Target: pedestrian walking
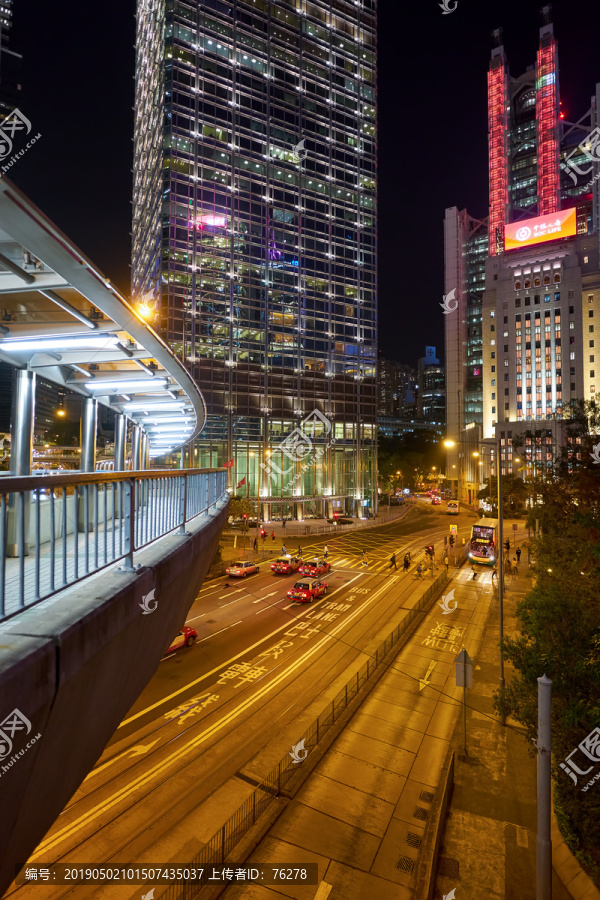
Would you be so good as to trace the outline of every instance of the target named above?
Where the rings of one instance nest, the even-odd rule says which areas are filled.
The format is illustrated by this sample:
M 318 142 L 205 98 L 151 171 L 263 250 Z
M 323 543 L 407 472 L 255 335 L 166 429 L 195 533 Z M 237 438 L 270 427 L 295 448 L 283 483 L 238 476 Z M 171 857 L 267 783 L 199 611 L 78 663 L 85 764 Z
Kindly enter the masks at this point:
M 397 566 L 396 557 L 395 553 L 393 553 L 390 560 L 390 569 L 391 569 L 393 565 L 395 571 L 397 571 Z
M 301 558 L 302 556 L 302 550 L 301 546 L 298 547 L 297 556 Z
M 271 535 L 272 539 L 273 544 L 275 541 L 275 533 L 273 530 Z
M 518 574 L 518 562 L 516 557 L 517 556 L 513 557 L 512 564 L 516 574 Z
M 405 572 L 408 572 L 410 564 L 407 556 L 404 557 L 404 562 L 403 567 Z
M 418 579 L 423 577 L 423 568 L 421 564 L 419 563 L 416 570 Z
M 286 543 L 282 544 L 282 555 L 285 556 L 287 555 L 287 549 L 285 544 Z
M 254 552 L 257 552 L 258 546 L 258 542 L 256 537 L 255 537 L 253 542 L 253 546 Z
M 494 579 L 497 579 L 498 575 L 498 572 L 497 565 L 495 565 L 492 572 L 492 584 L 494 583 Z
M 368 566 L 368 561 L 366 557 L 366 553 L 364 549 L 362 551 L 362 561 L 361 565 L 364 566 Z
M 324 547 L 324 559 L 327 560 L 328 558 L 328 547 L 326 544 Z
M 286 525 L 286 520 L 287 519 L 283 518 L 282 523 L 282 528 L 285 529 Z
M 447 555 L 446 555 L 444 559 L 444 564 L 446 568 L 446 574 L 448 574 L 449 570 L 449 559 Z
M 517 546 L 516 551 L 517 562 L 520 563 L 521 553 L 521 548 Z

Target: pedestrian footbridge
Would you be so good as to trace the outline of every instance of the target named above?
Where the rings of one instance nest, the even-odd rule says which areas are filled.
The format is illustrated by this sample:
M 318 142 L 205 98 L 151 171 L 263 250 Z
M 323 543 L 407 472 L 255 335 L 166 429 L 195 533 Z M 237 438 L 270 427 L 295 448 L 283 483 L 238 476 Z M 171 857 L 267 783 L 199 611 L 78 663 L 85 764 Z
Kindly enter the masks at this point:
M 185 449 L 205 425 L 205 406 L 199 387 L 135 305 L 122 296 L 97 269 L 8 179 L 0 180 L 0 362 L 13 367 L 9 472 L 0 472 L 0 828 L 0 888 L 3 892 L 95 763 L 119 723 L 152 676 L 167 646 L 183 623 L 214 556 L 229 507 L 226 470 L 184 468 Z M 79 470 L 40 474 L 32 468 L 37 378 L 81 396 L 81 461 Z M 99 404 L 116 413 L 113 470 L 96 470 L 96 433 Z

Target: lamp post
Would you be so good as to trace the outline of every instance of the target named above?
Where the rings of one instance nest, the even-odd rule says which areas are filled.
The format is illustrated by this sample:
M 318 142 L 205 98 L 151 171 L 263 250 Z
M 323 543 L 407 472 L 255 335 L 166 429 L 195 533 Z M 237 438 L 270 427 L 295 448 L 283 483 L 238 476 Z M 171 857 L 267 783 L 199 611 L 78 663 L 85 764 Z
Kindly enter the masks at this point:
M 503 554 L 504 543 L 503 536 L 502 476 L 501 441 L 497 437 L 496 445 L 497 496 L 498 508 L 498 533 L 499 555 L 498 579 L 499 615 L 499 684 L 500 694 L 504 694 L 505 685 L 504 668 L 504 655 L 502 647 L 504 633 L 503 624 L 503 603 L 504 587 Z M 442 443 L 448 449 L 458 444 L 467 444 L 471 442 L 446 439 Z M 502 726 L 507 723 L 503 711 L 500 718 Z M 491 465 L 490 467 L 490 495 L 491 493 Z M 480 455 L 476 451 L 475 456 Z

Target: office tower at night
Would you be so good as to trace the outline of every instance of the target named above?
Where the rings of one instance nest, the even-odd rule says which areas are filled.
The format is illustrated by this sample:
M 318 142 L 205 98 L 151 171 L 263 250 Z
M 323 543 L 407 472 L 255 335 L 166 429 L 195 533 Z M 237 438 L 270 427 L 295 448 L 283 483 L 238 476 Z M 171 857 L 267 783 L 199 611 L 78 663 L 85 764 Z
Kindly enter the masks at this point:
M 219 466 L 232 460 L 231 487 L 260 503 L 266 517 L 327 514 L 335 507 L 361 515 L 376 503 L 376 103 L 375 2 L 268 2 L 264 0 L 192 0 L 171 5 L 138 3 L 132 286 L 135 298 L 150 297 L 158 307 L 155 325 L 201 385 L 207 404 L 207 425 L 195 448 L 196 465 Z M 277 446 L 317 408 L 322 417 L 310 437 L 323 453 L 309 453 L 301 464 L 280 452 Z
M 444 315 L 446 387 L 447 404 L 446 419 L 448 434 L 457 435 L 469 424 L 481 425 L 483 414 L 483 390 L 482 301 L 485 282 L 485 262 L 488 255 L 488 233 L 487 220 L 478 220 L 469 215 L 467 211 L 454 207 L 446 210 L 444 228 L 445 276 L 447 303 L 450 311 Z
M 566 417 L 572 400 L 594 398 L 596 390 L 594 330 L 600 311 L 600 266 L 598 252 L 597 110 L 600 93 L 598 85 L 587 115 L 574 124 L 566 120 L 560 105 L 557 44 L 546 7 L 535 63 L 521 77 L 511 78 L 499 31 L 492 52 L 488 76 L 489 219 L 480 225 L 489 231 L 489 253 L 478 258 L 478 299 L 470 316 L 465 295 L 472 229 L 466 214 L 448 209 L 446 216 L 446 293 L 457 287 L 458 310 L 445 316 L 448 406 L 448 433 L 455 438 L 471 425 L 479 425 L 482 439 L 500 438 L 506 449 L 503 455 L 510 471 L 511 442 L 534 430 L 555 449 L 563 431 L 553 423 Z M 467 389 L 468 379 L 480 378 L 481 404 L 476 416 L 467 408 L 472 396 Z M 468 346 L 476 337 L 481 350 L 477 364 L 468 365 Z M 459 447 L 449 453 L 449 462 L 458 462 Z M 552 461 L 544 449 L 544 462 Z
M 445 375 L 444 368 L 436 357 L 436 347 L 427 346 L 426 355 L 418 360 L 418 382 L 417 415 L 419 419 L 430 423 L 437 428 L 445 427 L 446 415 Z
M 13 0 L 4 0 L 0 5 L 0 118 L 5 116 L 21 103 L 22 55 L 16 52 L 10 45 L 10 34 L 13 23 Z

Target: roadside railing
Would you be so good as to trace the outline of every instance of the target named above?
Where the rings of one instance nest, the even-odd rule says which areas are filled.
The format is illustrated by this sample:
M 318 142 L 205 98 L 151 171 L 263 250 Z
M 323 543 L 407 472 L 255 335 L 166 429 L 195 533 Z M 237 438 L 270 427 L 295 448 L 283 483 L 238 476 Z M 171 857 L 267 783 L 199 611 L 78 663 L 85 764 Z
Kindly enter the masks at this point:
M 286 786 L 299 770 L 298 763 L 293 761 L 289 752 L 285 756 L 212 838 L 186 868 L 208 870 L 224 865 L 229 855 L 261 815 Z M 399 625 L 395 627 L 371 657 L 349 680 L 302 736 L 299 743 L 306 752 L 304 759 L 315 749 L 386 658 L 391 649 L 410 631 L 415 620 L 449 579 L 444 571 L 430 585 Z M 191 900 L 201 889 L 201 885 L 193 882 L 180 882 L 170 886 L 162 896 L 163 900 Z M 466 559 L 468 544 L 457 552 L 459 566 Z
M 0 622 L 109 565 L 122 561 L 123 569 L 134 570 L 134 553 L 171 532 L 185 533 L 186 524 L 198 516 L 206 513 L 226 494 L 227 472 L 221 469 L 151 470 L 131 472 L 64 473 L 47 476 L 7 477 L 0 480 Z

